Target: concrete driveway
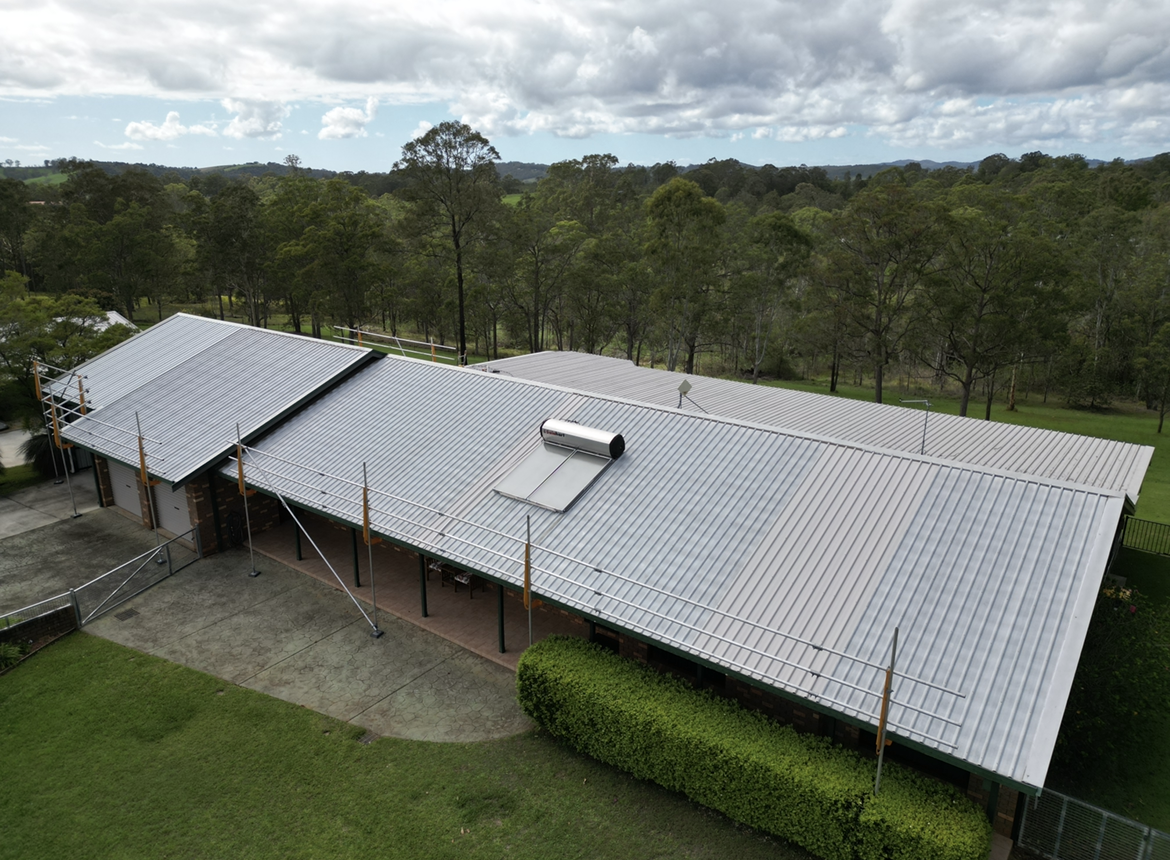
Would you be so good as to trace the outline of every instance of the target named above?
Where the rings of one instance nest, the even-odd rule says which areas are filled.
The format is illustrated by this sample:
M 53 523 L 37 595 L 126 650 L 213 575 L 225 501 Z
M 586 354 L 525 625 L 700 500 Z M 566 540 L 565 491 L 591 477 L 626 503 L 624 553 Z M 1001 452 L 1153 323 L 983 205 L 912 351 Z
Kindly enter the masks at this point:
M 55 484 L 51 479 L 37 485 L 0 498 L 0 539 L 43 526 L 72 516 L 75 504 L 77 512 L 83 513 L 100 508 L 92 470 L 86 469 L 70 475 L 70 483 Z M 0 462 L 9 467 L 20 465 L 19 447 L 30 435 L 22 430 L 0 431 Z
M 382 638 L 372 639 L 366 619 L 346 594 L 269 559 L 261 576 L 250 578 L 247 551 L 239 549 L 198 561 L 86 627 L 83 635 L 96 635 L 365 727 L 373 734 L 432 741 L 479 741 L 511 735 L 532 727 L 516 703 L 514 673 L 395 616 L 379 615 Z M 98 545 L 115 557 L 109 567 L 154 546 L 153 534 L 107 510 L 100 510 L 77 520 L 65 520 L 0 541 L 0 605 L 11 605 L 17 595 L 45 596 L 93 577 L 89 572 L 75 573 L 69 559 L 94 559 Z

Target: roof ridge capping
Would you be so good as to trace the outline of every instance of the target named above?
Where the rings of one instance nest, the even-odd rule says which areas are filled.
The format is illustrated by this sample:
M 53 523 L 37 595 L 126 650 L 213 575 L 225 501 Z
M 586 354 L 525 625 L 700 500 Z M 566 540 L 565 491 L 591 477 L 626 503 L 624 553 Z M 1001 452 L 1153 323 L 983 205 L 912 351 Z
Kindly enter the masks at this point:
M 360 346 L 323 338 L 316 338 L 296 332 L 290 332 L 226 320 L 180 311 L 165 319 L 151 328 L 164 324 L 169 320 L 182 317 L 220 326 L 229 327 L 239 330 L 263 333 L 268 335 L 292 338 L 300 342 L 319 343 L 333 347 L 366 353 L 378 353 L 370 347 Z M 146 328 L 143 333 L 151 330 Z
M 434 363 L 433 366 L 456 372 L 473 372 L 487 378 L 583 396 L 593 399 L 667 413 L 693 420 L 726 424 L 858 451 L 862 451 L 901 459 L 938 465 L 948 468 L 1033 483 L 1038 485 L 1084 492 L 1107 498 L 1127 498 L 1124 491 L 993 467 L 872 445 L 730 417 L 711 414 L 699 414 L 675 408 L 533 380 L 479 368 L 483 365 L 460 367 Z M 408 357 L 386 355 L 391 359 L 433 365 L 429 361 Z
M 868 402 L 785 388 L 752 386 L 743 381 L 639 366 L 628 359 L 565 351 L 546 350 L 541 352 L 499 359 L 476 366 L 484 372 L 599 397 L 738 424 L 775 430 L 800 438 L 813 439 L 867 451 L 885 452 L 964 467 L 991 474 L 1000 474 L 1029 479 L 1045 484 L 1091 489 L 1124 496 L 1134 505 L 1154 451 L 1152 446 L 1060 430 L 1000 422 L 986 423 L 970 417 L 937 412 L 930 417 L 951 423 L 963 418 L 970 421 L 969 429 L 986 434 L 984 427 L 994 428 L 991 432 L 1004 436 L 1018 433 L 1046 439 L 1056 436 L 1069 439 L 1083 439 L 1132 451 L 1130 462 L 1123 471 L 1124 477 L 1118 488 L 1067 478 L 1046 476 L 1020 468 L 987 465 L 951 456 L 925 455 L 909 450 L 845 438 L 829 433 L 791 427 L 718 413 L 698 413 L 644 400 L 576 387 L 569 381 L 562 383 L 513 373 L 506 366 L 522 365 L 532 357 L 551 358 L 560 367 L 612 362 L 644 375 L 659 373 L 688 379 L 697 378 L 724 386 L 769 392 L 766 396 L 792 396 L 799 399 L 819 399 L 847 408 L 864 409 L 904 410 L 908 413 L 919 412 L 897 404 Z M 627 391 L 634 383 L 624 386 Z

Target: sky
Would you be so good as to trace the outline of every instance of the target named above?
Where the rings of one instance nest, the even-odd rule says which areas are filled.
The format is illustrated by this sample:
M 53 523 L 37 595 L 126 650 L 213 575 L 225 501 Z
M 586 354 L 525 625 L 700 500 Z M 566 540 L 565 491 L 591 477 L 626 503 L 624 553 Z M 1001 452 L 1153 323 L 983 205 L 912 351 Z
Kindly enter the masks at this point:
M 508 0 L 401 2 L 397 0 L 235 0 L 0 0 L 0 158 L 34 166 L 61 156 L 199 167 L 299 157 L 303 166 L 336 170 L 389 171 L 408 141 L 443 121 L 460 120 L 488 137 L 504 160 L 547 163 L 610 152 L 623 162 L 697 164 L 715 158 L 781 166 L 877 163 L 902 159 L 969 162 L 997 152 L 1081 153 L 1091 158 L 1140 158 L 1170 150 L 1170 0 L 671 0 Z

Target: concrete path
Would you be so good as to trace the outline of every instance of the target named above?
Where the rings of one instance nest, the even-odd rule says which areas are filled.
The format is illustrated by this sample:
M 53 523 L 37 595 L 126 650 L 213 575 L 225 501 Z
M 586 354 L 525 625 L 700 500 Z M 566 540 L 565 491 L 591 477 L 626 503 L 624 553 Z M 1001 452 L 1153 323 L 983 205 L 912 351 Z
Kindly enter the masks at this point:
M 0 537 L 0 612 L 11 611 L 79 586 L 155 546 L 155 534 L 113 510 L 97 508 L 76 519 L 66 517 L 42 527 L 26 529 L 10 536 Z M 23 513 L 0 507 L 0 535 L 11 526 L 13 518 L 24 519 Z
M 200 560 L 84 628 L 87 632 L 365 727 L 374 734 L 433 741 L 480 741 L 519 733 L 532 725 L 515 703 L 515 674 L 411 623 L 380 613 L 381 638 L 373 639 L 366 619 L 346 594 L 268 559 L 260 576 L 249 578 L 247 550 L 239 549 Z M 75 570 L 69 559 L 84 559 L 88 566 L 113 566 L 153 546 L 153 534 L 106 509 L 77 520 L 67 520 L 0 541 L 0 606 L 35 590 L 34 600 L 93 577 Z M 102 553 L 121 556 L 95 563 Z
M 42 483 L 0 498 L 0 539 L 8 537 L 72 517 L 75 503 L 77 512 L 82 514 L 100 508 L 92 470 L 86 469 L 70 475 L 70 483 L 56 484 L 50 479 Z M 7 466 L 18 465 L 17 449 L 28 435 L 22 431 L 8 431 L 0 434 L 0 461 Z M 71 499 L 70 484 L 73 494 Z

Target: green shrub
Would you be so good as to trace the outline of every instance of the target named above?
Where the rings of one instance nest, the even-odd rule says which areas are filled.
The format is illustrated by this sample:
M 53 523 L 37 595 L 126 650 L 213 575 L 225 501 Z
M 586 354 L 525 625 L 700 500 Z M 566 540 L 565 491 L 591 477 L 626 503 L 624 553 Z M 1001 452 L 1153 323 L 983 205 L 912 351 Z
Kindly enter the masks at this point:
M 763 716 L 618 656 L 576 637 L 551 637 L 528 649 L 520 659 L 517 676 L 519 703 L 537 723 L 578 750 L 640 778 L 653 781 L 753 827 L 773 833 L 827 860 L 878 860 L 882 858 L 985 860 L 990 845 L 990 827 L 977 808 L 957 791 L 891 765 L 884 771 L 882 796 L 872 797 L 873 765 L 855 754 L 818 737 L 802 735 Z
M 24 655 L 26 650 L 22 644 L 18 643 L 0 642 L 0 671 L 7 669 L 19 662 Z

